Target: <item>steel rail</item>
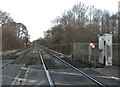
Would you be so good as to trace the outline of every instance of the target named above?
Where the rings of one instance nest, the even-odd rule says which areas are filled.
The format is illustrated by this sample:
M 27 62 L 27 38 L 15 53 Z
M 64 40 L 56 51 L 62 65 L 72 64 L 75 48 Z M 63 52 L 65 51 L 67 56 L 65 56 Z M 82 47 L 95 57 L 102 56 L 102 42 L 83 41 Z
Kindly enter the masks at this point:
M 0 70 L 1 70 L 10 64 L 12 64 L 17 60 L 30 51 L 32 48 L 29 48 L 29 49 L 18 57 L 16 57 L 18 58 L 13 61 L 8 63 L 0 68 Z
M 13 55 L 22 51 L 26 49 L 27 48 L 21 48 L 23 49 L 19 49 L 14 52 L 7 54 L 7 56 Z
M 26 60 L 23 66 L 20 68 L 18 73 L 13 80 L 10 87 L 12 87 L 14 84 L 15 86 L 17 81 L 18 82 L 20 83 L 16 85 L 18 85 L 21 87 L 23 84 L 23 86 L 26 85 L 27 81 L 27 77 L 29 73 L 30 69 L 30 65 L 28 65 L 28 69 L 26 69 L 26 73 L 25 73 L 23 78 L 19 78 L 19 77 L 23 70 L 26 66 L 26 65 L 29 61 L 30 63 L 29 58 L 30 57 L 26 58 Z M 32 48 L 32 47 L 28 49 L 23 55 L 27 54 Z M 23 61 L 24 61 L 24 60 L 23 59 Z M 23 80 L 24 80 L 24 81 L 23 82 Z
M 64 63 L 77 71 L 91 80 L 97 84 L 102 87 L 106 87 L 104 84 L 98 81 L 85 73 L 72 65 L 62 59 L 49 51 L 47 50 L 49 49 L 45 49 L 46 51 L 52 55 L 60 60 Z
M 45 65 L 45 62 L 44 61 L 41 53 L 39 49 L 38 52 L 38 53 L 42 63 L 44 70 L 48 80 L 50 87 L 55 87 L 54 81 L 53 80 L 50 74 Z

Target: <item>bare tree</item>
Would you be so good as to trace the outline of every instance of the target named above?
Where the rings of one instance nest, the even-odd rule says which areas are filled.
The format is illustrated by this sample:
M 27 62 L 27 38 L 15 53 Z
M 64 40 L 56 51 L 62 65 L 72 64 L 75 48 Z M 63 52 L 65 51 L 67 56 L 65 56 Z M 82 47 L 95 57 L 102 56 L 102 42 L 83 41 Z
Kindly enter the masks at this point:
M 23 47 L 24 43 L 28 43 L 29 41 L 29 36 L 28 31 L 25 25 L 21 23 L 17 23 L 10 17 L 8 13 L 0 11 L 0 23 L 2 27 L 2 45 L 3 51 L 7 50 L 14 49 L 18 48 Z
M 117 21 L 117 16 L 116 14 L 112 14 L 108 11 L 103 11 L 100 9 L 98 9 L 93 6 L 85 6 L 85 5 L 81 3 L 77 3 L 79 4 L 74 5 L 72 9 L 64 12 L 62 15 L 62 17 L 57 17 L 54 21 L 54 26 L 52 28 L 45 32 L 45 39 L 44 37 L 45 42 L 49 44 L 49 46 L 53 46 L 66 44 L 68 45 L 77 42 L 83 42 L 81 43 L 90 42 L 98 42 L 98 34 L 105 33 L 112 33 L 113 35 L 114 41 L 117 36 L 117 32 L 118 32 L 117 28 L 118 24 L 117 25 L 118 19 Z

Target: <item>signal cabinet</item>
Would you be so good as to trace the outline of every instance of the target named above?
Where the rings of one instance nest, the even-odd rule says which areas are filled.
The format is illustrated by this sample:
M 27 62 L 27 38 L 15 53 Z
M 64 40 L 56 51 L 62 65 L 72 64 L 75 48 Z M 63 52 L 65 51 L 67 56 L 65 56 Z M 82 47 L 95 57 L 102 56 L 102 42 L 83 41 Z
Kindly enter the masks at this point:
M 104 64 L 106 66 L 112 66 L 112 35 L 110 34 L 105 34 L 101 36 L 99 36 L 99 63 Z

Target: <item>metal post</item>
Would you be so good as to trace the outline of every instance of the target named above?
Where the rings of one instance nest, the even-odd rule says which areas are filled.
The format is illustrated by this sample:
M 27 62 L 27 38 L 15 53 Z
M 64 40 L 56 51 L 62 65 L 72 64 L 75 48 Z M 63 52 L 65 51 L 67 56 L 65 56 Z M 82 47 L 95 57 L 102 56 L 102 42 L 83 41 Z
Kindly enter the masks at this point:
M 2 24 L 0 24 L 0 65 L 1 63 L 0 69 L 2 68 Z M 2 77 L 1 76 L 0 78 L 0 87 L 2 87 Z M 0 76 L 1 75 L 2 76 L 2 70 L 0 70 Z
M 94 52 L 95 52 L 93 48 L 93 52 L 94 60 L 94 68 L 96 68 L 96 57 Z
M 91 61 L 91 49 L 89 45 L 89 61 Z

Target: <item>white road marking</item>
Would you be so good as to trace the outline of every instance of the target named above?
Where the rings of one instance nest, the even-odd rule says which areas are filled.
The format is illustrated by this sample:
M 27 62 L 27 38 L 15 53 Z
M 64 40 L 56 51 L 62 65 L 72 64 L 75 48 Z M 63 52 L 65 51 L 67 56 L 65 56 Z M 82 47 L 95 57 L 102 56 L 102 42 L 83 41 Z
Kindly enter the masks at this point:
M 102 74 L 106 76 L 103 77 L 107 76 L 106 77 L 111 79 L 120 80 L 120 78 L 112 76 L 109 76 L 104 73 L 101 72 L 97 70 L 92 68 L 92 70 L 93 70 Z
M 48 80 L 44 80 L 44 81 L 39 82 L 41 83 L 35 84 L 37 85 L 41 85 L 47 81 Z
M 12 85 L 16 85 L 15 84 L 17 80 L 20 75 L 20 74 L 22 71 L 22 69 L 21 69 L 12 82 L 11 86 Z M 21 67 L 23 68 L 25 65 L 25 64 Z
M 32 71 L 40 71 L 42 70 L 33 69 L 29 69 L 31 72 Z M 28 69 L 29 68 L 24 68 L 24 67 L 21 69 L 27 70 L 28 70 Z
M 62 72 L 59 72 L 51 71 L 49 72 L 55 73 L 67 75 L 75 75 L 76 76 L 77 75 L 78 76 L 83 74 L 77 73 L 65 72 L 66 71 Z
M 25 81 L 21 84 L 24 85 L 27 83 L 27 77 L 29 73 L 30 69 L 30 66 L 28 66 L 27 70 L 24 77 Z

